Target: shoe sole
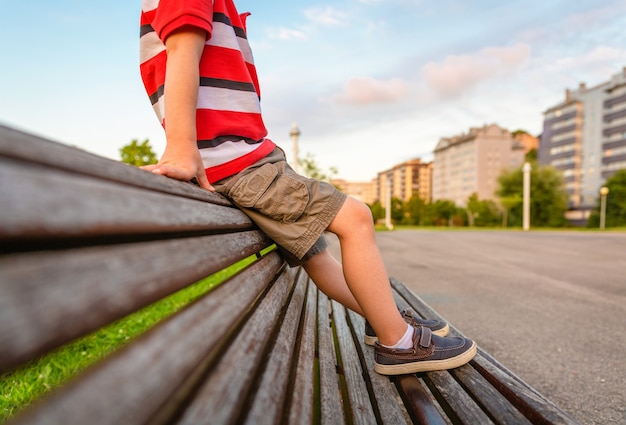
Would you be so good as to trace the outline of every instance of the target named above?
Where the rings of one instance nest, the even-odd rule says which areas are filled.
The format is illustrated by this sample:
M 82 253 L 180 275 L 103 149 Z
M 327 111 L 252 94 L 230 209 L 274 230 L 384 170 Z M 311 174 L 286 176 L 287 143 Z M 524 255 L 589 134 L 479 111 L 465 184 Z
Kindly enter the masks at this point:
M 449 325 L 446 323 L 445 327 L 435 331 L 432 331 L 432 334 L 435 335 L 442 337 L 448 335 L 449 331 Z M 364 339 L 365 344 L 370 346 L 374 346 L 378 338 L 374 336 L 370 336 L 366 335 Z
M 477 350 L 475 342 L 473 342 L 471 347 L 467 351 L 449 359 L 441 360 L 435 360 L 429 361 L 425 360 L 421 360 L 410 363 L 395 365 L 384 365 L 377 363 L 374 364 L 374 370 L 381 375 L 399 375 L 453 369 L 465 365 L 475 357 Z

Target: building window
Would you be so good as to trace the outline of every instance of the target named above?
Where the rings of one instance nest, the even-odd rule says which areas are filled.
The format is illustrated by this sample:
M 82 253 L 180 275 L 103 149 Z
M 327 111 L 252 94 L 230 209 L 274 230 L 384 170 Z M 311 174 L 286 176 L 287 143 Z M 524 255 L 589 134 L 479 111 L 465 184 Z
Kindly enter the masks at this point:
M 626 146 L 621 146 L 623 147 L 619 147 L 611 149 L 606 149 L 604 153 L 604 157 L 610 157 L 614 155 L 619 155 L 626 154 Z
M 550 153 L 551 155 L 555 155 L 566 152 L 574 151 L 576 147 L 575 146 L 574 144 L 567 144 L 569 145 L 565 145 L 556 147 L 550 149 Z

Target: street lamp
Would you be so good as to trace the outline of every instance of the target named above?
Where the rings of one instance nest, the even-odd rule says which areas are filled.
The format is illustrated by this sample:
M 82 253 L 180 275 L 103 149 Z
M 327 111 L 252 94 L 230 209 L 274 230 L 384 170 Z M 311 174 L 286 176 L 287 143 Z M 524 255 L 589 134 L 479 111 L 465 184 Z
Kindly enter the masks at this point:
M 393 230 L 393 225 L 391 221 L 391 212 L 392 204 L 391 200 L 392 184 L 391 176 L 387 174 L 386 189 L 386 203 L 385 220 L 385 224 L 388 230 Z
M 600 188 L 601 201 L 600 216 L 600 229 L 605 229 L 606 209 L 606 198 L 609 192 L 609 188 L 605 186 L 604 186 Z
M 529 230 L 530 226 L 530 200 L 531 178 L 531 167 L 530 163 L 526 162 L 523 166 L 523 230 L 525 231 Z

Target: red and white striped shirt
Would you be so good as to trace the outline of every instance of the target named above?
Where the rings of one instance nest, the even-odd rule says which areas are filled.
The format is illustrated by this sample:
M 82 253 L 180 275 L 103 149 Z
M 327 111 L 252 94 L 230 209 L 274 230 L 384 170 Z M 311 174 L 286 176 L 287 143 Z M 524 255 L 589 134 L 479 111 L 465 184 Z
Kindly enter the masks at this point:
M 215 182 L 235 174 L 269 154 L 275 147 L 274 143 L 266 138 L 267 132 L 261 116 L 259 83 L 250 47 L 247 40 L 245 21 L 248 14 L 239 14 L 232 0 L 143 0 L 141 18 L 140 55 L 140 70 L 144 86 L 159 120 L 165 127 L 164 98 L 165 70 L 167 57 L 164 42 L 172 32 L 186 25 L 198 27 L 206 31 L 208 35 L 200 63 L 200 76 L 196 120 L 198 144 L 209 182 Z

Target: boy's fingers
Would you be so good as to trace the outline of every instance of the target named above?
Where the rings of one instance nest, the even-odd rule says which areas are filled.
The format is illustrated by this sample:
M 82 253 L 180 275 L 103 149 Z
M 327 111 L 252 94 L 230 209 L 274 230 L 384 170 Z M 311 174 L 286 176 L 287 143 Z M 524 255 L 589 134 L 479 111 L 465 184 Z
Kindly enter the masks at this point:
M 215 190 L 208 180 L 204 171 L 203 169 L 197 176 L 196 178 L 198 182 L 199 186 L 212 192 L 216 191 Z
M 153 165 L 148 165 L 139 167 L 140 169 L 151 172 L 155 174 L 170 176 L 168 171 L 167 168 L 162 165 L 156 164 L 151 164 Z
M 142 169 L 157 174 L 183 181 L 187 181 L 188 179 L 184 172 L 174 167 L 170 167 L 166 165 L 161 165 L 155 164 L 139 167 Z M 213 192 L 215 191 L 214 187 L 210 184 L 203 169 L 202 171 L 197 174 L 196 179 L 200 187 Z

